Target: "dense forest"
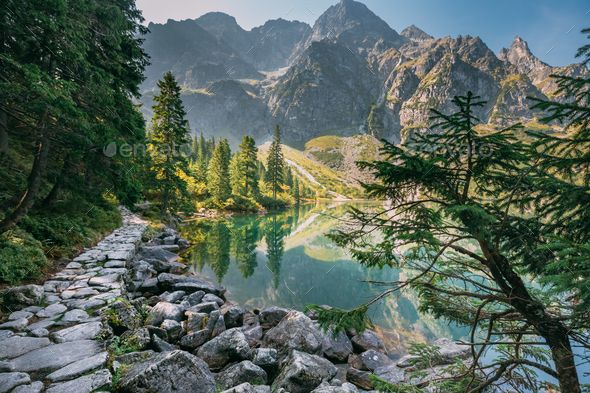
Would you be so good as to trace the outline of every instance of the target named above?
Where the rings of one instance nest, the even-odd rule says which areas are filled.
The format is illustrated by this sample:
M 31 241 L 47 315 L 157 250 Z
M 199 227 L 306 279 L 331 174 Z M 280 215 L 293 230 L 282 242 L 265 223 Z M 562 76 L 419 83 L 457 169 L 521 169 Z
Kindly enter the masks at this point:
M 563 100 L 531 99 L 531 107 L 543 113 L 543 123 L 565 125 L 564 133 L 525 131 L 518 123 L 495 131 L 478 127 L 480 121 L 475 115 L 486 103 L 468 91 L 452 100 L 457 110 L 448 114 L 433 108 L 430 128 L 436 132 L 415 134 L 403 146 L 384 142 L 381 160 L 359 163 L 360 167 L 374 175 L 375 181 L 364 185 L 368 197 L 387 201 L 385 209 L 351 209 L 348 228 L 333 232 L 330 237 L 363 264 L 374 268 L 401 267 L 413 273 L 399 282 L 383 282 L 384 293 L 350 311 L 311 305 L 322 326 L 337 332 L 347 329 L 361 330 L 371 323 L 366 314 L 370 305 L 401 290 L 412 289 L 420 295 L 422 312 L 469 327 L 473 362 L 456 364 L 438 383 L 444 392 L 481 392 L 493 386 L 522 391 L 540 391 L 548 383 L 536 377 L 538 371 L 554 379 L 562 393 L 582 392 L 578 367 L 589 359 L 573 355 L 577 347 L 584 354 L 590 347 L 590 289 L 587 278 L 590 267 L 590 78 L 554 76 Z M 117 205 L 135 206 L 147 200 L 146 216 L 167 222 L 206 209 L 245 211 L 282 208 L 316 196 L 283 157 L 280 126 L 276 126 L 266 162 L 260 161 L 255 140 L 246 134 L 233 154 L 228 141 L 191 133 L 176 77 L 169 71 L 158 81 L 151 120 L 147 125 L 136 103 L 148 58 L 142 49 L 143 19 L 133 0 L 74 1 L 64 0 L 7 0 L 0 7 L 0 282 L 15 283 L 36 279 L 52 268 L 50 261 L 66 257 L 95 242 L 121 223 Z M 275 220 L 243 237 L 249 244 L 265 235 L 271 267 L 279 271 L 283 232 Z M 210 243 L 225 243 L 227 228 L 217 222 L 200 234 Z M 436 362 L 437 353 L 425 344 L 415 348 L 414 362 Z M 232 252 L 245 271 L 252 270 L 253 258 L 237 244 Z M 375 378 L 375 387 L 387 392 L 416 392 L 416 386 L 393 386 Z M 379 136 L 382 128 L 377 107 L 371 107 L 369 133 Z M 222 277 L 230 249 L 227 241 L 217 272 Z M 590 44 L 577 52 L 587 67 L 590 60 Z M 484 354 L 492 346 L 495 360 L 483 362 Z

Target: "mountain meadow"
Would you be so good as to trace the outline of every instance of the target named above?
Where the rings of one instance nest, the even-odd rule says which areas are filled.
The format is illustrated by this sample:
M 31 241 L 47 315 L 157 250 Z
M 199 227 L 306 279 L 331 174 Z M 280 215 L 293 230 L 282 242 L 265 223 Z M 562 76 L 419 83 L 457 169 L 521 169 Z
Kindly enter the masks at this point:
M 161 23 L 146 21 L 136 0 L 4 0 L 0 7 L 0 392 L 256 393 L 583 392 L 590 390 L 590 29 L 574 28 L 587 42 L 576 51 L 576 63 L 554 67 L 540 59 L 519 35 L 496 54 L 478 35 L 434 36 L 412 24 L 398 32 L 361 1 L 341 0 L 328 8 L 312 24 L 279 18 L 245 30 L 232 15 L 216 11 Z

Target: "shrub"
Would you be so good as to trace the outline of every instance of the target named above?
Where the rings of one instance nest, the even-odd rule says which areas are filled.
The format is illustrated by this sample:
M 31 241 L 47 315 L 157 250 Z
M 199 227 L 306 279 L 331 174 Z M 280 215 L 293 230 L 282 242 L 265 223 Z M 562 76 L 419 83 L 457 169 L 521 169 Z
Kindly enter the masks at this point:
M 24 231 L 18 230 L 13 230 L 3 234 L 0 238 L 0 281 L 11 284 L 15 284 L 23 280 L 39 278 L 42 274 L 43 268 L 47 266 L 48 261 L 42 251 L 40 242 L 36 240 Z

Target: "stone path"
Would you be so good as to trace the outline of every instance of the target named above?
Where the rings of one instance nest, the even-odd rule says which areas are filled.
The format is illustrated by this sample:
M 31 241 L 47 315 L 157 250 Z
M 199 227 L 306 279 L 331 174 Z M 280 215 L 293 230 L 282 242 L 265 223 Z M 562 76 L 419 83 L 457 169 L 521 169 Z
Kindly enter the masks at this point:
M 101 321 L 100 311 L 123 294 L 125 287 L 124 280 L 127 274 L 126 264 L 135 256 L 147 224 L 127 210 L 122 208 L 123 225 L 106 237 L 92 249 L 86 250 L 42 285 L 28 285 L 9 289 L 3 296 L 5 301 L 4 306 L 13 309 L 7 320 L 0 324 L 0 392 L 28 393 L 39 392 L 64 393 L 68 392 L 83 393 L 110 386 L 112 377 L 106 366 L 108 355 L 100 336 L 106 328 Z

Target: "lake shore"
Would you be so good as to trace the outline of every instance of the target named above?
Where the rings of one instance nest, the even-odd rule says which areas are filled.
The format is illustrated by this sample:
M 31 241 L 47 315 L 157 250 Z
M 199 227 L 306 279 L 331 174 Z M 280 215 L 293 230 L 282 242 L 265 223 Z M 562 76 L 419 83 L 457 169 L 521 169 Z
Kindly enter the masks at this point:
M 11 288 L 3 293 L 4 307 L 13 308 L 7 321 L 0 326 L 0 387 L 10 386 L 5 390 L 60 392 L 67 388 L 89 392 L 100 388 L 138 392 L 145 386 L 157 386 L 157 391 L 240 392 L 354 392 L 371 390 L 373 386 L 372 373 L 392 383 L 427 383 L 428 378 L 406 381 L 411 358 L 407 357 L 394 362 L 387 356 L 384 345 L 373 331 L 341 333 L 335 336 L 321 331 L 314 320 L 314 315 L 274 306 L 261 309 L 247 309 L 228 299 L 224 288 L 194 274 L 186 274 L 186 266 L 178 261 L 177 253 L 189 245 L 175 230 L 167 228 L 150 239 L 145 238 L 146 222 L 123 209 L 124 224 L 95 247 L 84 252 L 42 286 L 29 285 Z M 465 349 L 445 339 L 438 344 L 446 364 L 466 354 Z M 444 365 L 436 364 L 427 373 L 431 378 L 442 372 Z

